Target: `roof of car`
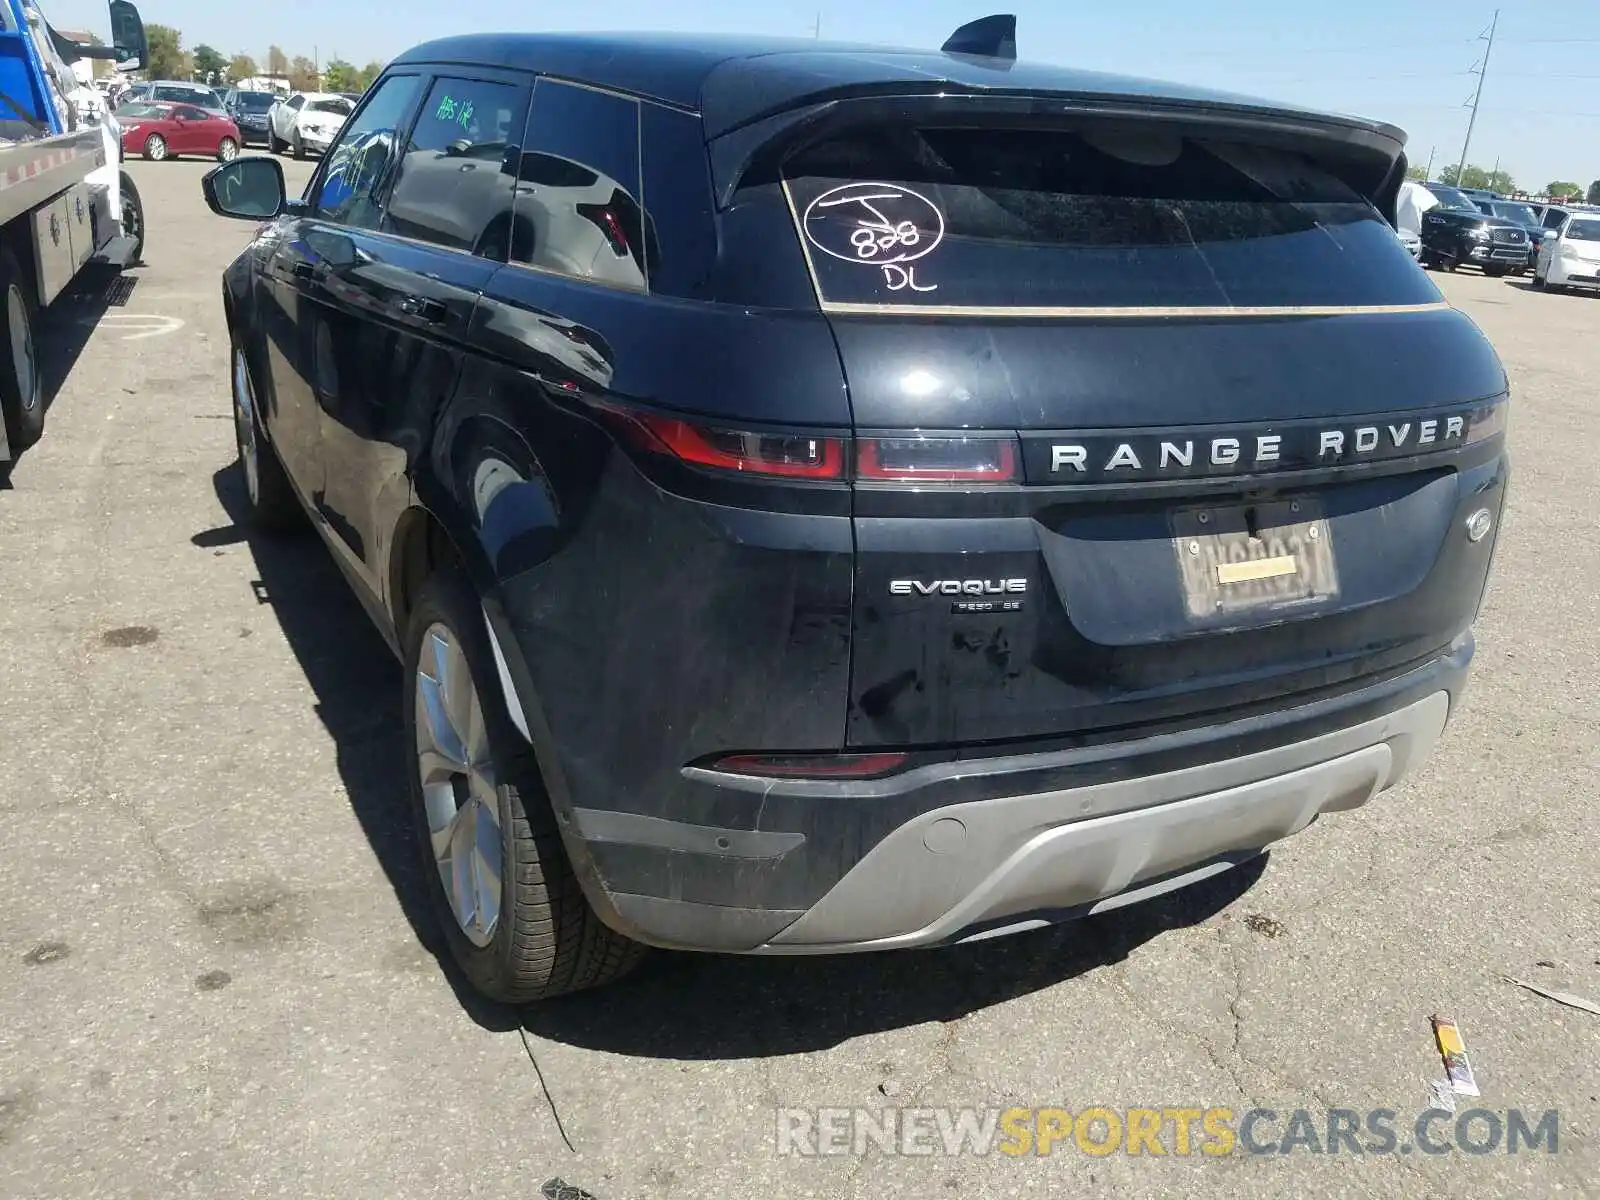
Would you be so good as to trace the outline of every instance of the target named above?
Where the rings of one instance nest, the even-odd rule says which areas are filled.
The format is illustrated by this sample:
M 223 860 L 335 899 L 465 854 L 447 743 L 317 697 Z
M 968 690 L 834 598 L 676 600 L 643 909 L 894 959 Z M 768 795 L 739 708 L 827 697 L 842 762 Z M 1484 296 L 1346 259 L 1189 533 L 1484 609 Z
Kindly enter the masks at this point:
M 1241 107 L 1329 119 L 1329 114 L 1206 89 L 1037 63 L 932 51 L 813 40 L 639 33 L 615 34 L 500 33 L 455 36 L 423 43 L 400 55 L 393 64 L 456 63 L 530 70 L 630 93 L 702 113 L 711 137 L 771 112 L 833 90 L 899 84 L 909 88 L 964 92 L 1043 92 Z M 1347 117 L 1332 118 L 1403 140 L 1404 135 L 1393 127 Z

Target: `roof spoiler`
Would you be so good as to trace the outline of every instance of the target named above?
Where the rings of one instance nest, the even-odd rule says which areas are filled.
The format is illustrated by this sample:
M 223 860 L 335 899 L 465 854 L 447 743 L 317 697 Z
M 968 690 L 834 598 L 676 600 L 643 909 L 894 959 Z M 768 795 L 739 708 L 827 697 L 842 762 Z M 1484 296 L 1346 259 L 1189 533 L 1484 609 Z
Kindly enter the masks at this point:
M 997 14 L 984 17 L 959 27 L 945 42 L 941 48 L 944 53 L 999 59 L 1014 62 L 1016 58 L 1016 18 L 1014 14 Z

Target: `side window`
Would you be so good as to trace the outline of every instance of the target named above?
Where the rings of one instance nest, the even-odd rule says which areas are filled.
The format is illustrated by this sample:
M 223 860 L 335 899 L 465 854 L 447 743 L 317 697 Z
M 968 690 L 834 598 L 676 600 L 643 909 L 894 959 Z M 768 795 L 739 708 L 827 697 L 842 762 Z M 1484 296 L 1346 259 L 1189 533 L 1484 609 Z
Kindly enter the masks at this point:
M 422 104 L 403 153 L 380 227 L 388 232 L 504 261 L 511 241 L 513 199 L 517 190 L 515 167 L 519 157 L 517 142 L 527 107 L 527 88 L 510 83 L 438 76 Z
M 203 121 L 210 118 L 204 110 L 188 106 L 177 106 L 175 115 L 189 121 Z
M 297 94 L 288 101 L 287 107 L 297 110 L 303 106 L 305 102 L 305 96 Z
M 623 97 L 541 79 L 534 90 L 518 176 L 511 261 L 572 277 L 636 289 L 646 288 L 650 233 L 640 206 L 639 103 Z
M 320 218 L 361 228 L 374 228 L 378 225 L 380 192 L 393 159 L 395 146 L 423 83 L 419 75 L 390 75 L 378 83 L 367 104 L 343 126 L 336 144 L 329 151 L 313 211 Z

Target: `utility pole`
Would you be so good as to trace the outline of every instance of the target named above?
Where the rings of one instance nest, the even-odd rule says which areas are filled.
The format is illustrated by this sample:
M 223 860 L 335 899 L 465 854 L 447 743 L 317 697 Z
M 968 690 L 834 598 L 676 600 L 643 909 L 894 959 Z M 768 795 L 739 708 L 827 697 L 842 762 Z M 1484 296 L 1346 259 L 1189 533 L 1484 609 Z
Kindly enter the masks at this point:
M 1430 148 L 1430 153 L 1426 169 L 1425 170 L 1424 182 L 1431 180 L 1432 168 L 1436 152 L 1436 145 Z
M 1495 9 L 1487 37 L 1487 46 L 1481 63 L 1476 69 L 1478 81 L 1471 107 L 1471 112 L 1458 168 L 1456 186 L 1460 188 L 1471 138 L 1481 97 L 1497 26 L 1499 9 Z M 1485 35 L 1480 35 L 1481 41 Z
M 822 19 L 820 9 L 816 15 L 814 23 L 813 34 L 815 40 L 820 40 L 820 32 Z

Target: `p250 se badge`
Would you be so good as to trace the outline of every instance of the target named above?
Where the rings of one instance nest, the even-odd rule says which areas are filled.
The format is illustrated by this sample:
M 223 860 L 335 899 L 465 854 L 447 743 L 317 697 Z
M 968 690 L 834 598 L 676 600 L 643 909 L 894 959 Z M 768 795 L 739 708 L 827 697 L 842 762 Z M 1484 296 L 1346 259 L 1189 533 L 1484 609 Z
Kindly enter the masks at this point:
M 1027 591 L 1027 580 L 1023 578 L 1001 579 L 930 580 L 912 579 L 899 579 L 890 581 L 889 592 L 896 596 L 956 597 L 950 612 L 960 614 L 977 614 L 1021 611 L 1023 603 L 1021 596 Z

